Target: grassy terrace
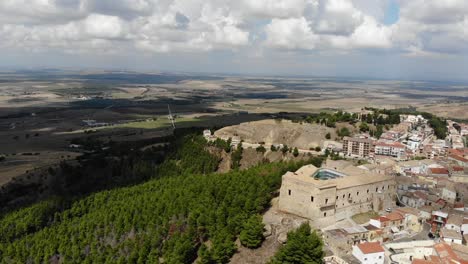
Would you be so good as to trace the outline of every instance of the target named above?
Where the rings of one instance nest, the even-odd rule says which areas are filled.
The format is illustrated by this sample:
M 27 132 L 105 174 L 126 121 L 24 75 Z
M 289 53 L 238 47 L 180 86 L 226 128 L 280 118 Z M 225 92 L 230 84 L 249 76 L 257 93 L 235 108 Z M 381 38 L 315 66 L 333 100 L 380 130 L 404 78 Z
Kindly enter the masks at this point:
M 369 212 L 358 214 L 352 216 L 352 220 L 358 224 L 364 224 L 368 222 L 371 219 L 379 216 L 376 212 L 372 211 L 369 211 Z

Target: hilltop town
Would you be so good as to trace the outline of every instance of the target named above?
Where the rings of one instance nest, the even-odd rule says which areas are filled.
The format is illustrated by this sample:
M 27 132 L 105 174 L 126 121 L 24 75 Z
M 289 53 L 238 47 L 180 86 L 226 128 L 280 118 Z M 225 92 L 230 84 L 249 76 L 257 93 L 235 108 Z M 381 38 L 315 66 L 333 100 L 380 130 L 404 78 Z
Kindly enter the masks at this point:
M 307 119 L 299 120 L 272 120 L 249 122 L 215 131 L 205 130 L 202 135 L 210 142 L 222 140 L 239 149 L 256 149 L 266 158 L 271 158 L 274 152 L 292 153 L 295 157 L 318 155 L 325 157 L 324 164 L 319 168 L 313 165 L 306 165 L 296 171 L 290 171 L 283 175 L 279 196 L 273 200 L 273 207 L 263 216 L 270 239 L 284 244 L 287 230 L 283 223 L 297 223 L 306 222 L 319 231 L 327 247 L 326 263 L 462 263 L 468 261 L 468 150 L 466 143 L 468 132 L 468 124 L 449 120 L 442 127 L 435 116 L 423 114 L 397 114 L 391 111 L 385 114 L 380 109 L 363 109 L 359 112 L 349 113 L 337 112 L 315 122 Z M 340 120 L 330 125 L 325 125 L 333 118 Z
M 84 263 L 139 263 L 296 263 L 324 262 L 329 263 L 463 263 L 466 259 L 468 186 L 467 157 L 466 85 L 455 83 L 378 81 L 364 80 L 350 83 L 342 80 L 263 78 L 122 73 L 76 73 L 70 72 L 51 77 L 44 73 L 18 76 L 0 84 L 5 93 L 0 99 L 0 224 L 0 259 L 9 263 Z M 433 92 L 419 96 L 428 89 Z

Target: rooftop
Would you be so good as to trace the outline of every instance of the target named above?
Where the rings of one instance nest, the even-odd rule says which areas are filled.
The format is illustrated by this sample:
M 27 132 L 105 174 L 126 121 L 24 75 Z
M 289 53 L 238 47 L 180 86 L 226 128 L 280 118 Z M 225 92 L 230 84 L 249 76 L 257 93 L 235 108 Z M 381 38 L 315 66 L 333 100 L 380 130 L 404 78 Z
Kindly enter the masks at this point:
M 395 179 L 391 176 L 387 176 L 378 174 L 352 166 L 341 169 L 332 169 L 330 168 L 320 169 L 312 165 L 307 165 L 302 167 L 295 172 L 288 172 L 282 177 L 296 180 L 305 183 L 313 184 L 317 188 L 322 189 L 335 187 L 339 189 L 368 184 Z
M 318 169 L 312 176 L 314 179 L 319 180 L 326 180 L 340 178 L 347 176 L 347 175 L 338 172 L 330 169 Z
M 463 223 L 464 218 L 460 215 L 456 214 L 450 214 L 448 220 L 447 219 L 447 224 L 452 224 L 457 226 L 461 226 Z
M 431 173 L 434 174 L 449 174 L 449 171 L 445 168 L 430 168 Z
M 461 233 L 451 229 L 442 228 L 440 232 L 440 236 L 446 238 L 462 239 L 462 235 Z
M 450 154 L 449 157 L 456 160 L 463 162 L 468 163 L 468 159 L 467 159 L 462 156 L 454 155 L 455 154 Z
M 368 254 L 384 252 L 384 248 L 381 246 L 379 242 L 364 242 L 366 243 L 357 244 L 357 246 L 364 254 Z

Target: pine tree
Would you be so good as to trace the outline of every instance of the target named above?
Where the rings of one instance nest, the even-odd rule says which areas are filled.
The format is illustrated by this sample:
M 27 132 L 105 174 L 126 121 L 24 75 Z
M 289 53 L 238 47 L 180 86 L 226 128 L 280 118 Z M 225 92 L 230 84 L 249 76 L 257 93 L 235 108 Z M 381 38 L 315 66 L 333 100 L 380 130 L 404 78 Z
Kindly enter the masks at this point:
M 259 215 L 252 215 L 245 223 L 243 229 L 240 234 L 240 240 L 242 245 L 249 248 L 258 248 L 262 243 L 264 238 L 263 236 L 263 232 L 264 226 L 262 222 L 262 217 Z
M 276 254 L 270 262 L 270 264 L 290 263 L 291 264 L 302 264 L 306 263 L 311 264 L 319 264 L 323 263 L 323 256 L 324 254 L 322 249 L 323 243 L 320 238 L 315 232 L 311 232 L 310 226 L 306 223 L 304 223 L 296 230 L 288 233 L 288 237 L 287 242 Z
M 296 157 L 299 155 L 299 152 L 296 146 L 293 151 L 293 156 Z

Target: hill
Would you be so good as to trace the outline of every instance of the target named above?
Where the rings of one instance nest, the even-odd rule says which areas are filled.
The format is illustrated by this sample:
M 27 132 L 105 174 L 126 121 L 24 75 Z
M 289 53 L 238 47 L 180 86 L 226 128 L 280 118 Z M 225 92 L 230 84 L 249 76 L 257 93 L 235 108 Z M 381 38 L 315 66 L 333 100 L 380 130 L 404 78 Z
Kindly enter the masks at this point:
M 34 263 L 48 262 L 59 263 L 159 263 L 191 263 L 197 259 L 203 263 L 227 263 L 236 249 L 234 241 L 242 230 L 243 224 L 252 215 L 260 213 L 268 206 L 274 192 L 279 187 L 282 174 L 288 170 L 294 170 L 303 164 L 295 163 L 276 163 L 264 164 L 241 171 L 234 171 L 224 174 L 215 174 L 218 157 L 212 155 L 202 147 L 205 143 L 201 137 L 187 136 L 174 153 L 157 170 L 157 178 L 134 186 L 99 192 L 71 202 L 65 202 L 59 199 L 47 201 L 7 214 L 0 219 L 0 258 L 7 262 Z

